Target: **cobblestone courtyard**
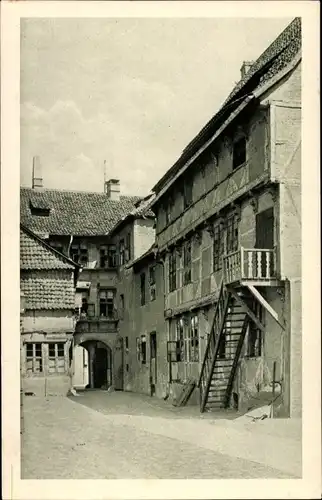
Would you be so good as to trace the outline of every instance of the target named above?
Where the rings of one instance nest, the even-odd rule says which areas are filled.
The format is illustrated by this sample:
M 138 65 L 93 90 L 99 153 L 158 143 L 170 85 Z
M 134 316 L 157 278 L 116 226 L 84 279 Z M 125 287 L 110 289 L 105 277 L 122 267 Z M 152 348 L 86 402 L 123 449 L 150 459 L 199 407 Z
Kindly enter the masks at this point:
M 22 479 L 168 479 L 269 478 L 284 478 L 301 477 L 301 455 L 300 422 L 280 421 L 278 425 L 268 419 L 254 423 L 249 419 L 230 420 L 231 415 L 225 414 L 216 418 L 212 415 L 200 415 L 197 407 L 175 408 L 165 402 L 131 393 L 109 393 L 101 391 L 90 391 L 73 398 L 55 397 L 48 398 L 24 397 L 24 431 L 22 439 Z

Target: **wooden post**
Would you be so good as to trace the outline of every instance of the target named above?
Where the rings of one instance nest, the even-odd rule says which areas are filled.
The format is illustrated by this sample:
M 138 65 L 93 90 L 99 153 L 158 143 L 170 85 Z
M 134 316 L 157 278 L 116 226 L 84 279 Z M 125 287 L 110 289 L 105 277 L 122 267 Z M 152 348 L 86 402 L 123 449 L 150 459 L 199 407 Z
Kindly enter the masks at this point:
M 275 390 L 276 372 L 276 361 L 274 361 L 273 366 L 273 373 L 272 390 L 272 395 L 271 412 L 271 417 L 274 417 L 274 406 L 275 394 Z

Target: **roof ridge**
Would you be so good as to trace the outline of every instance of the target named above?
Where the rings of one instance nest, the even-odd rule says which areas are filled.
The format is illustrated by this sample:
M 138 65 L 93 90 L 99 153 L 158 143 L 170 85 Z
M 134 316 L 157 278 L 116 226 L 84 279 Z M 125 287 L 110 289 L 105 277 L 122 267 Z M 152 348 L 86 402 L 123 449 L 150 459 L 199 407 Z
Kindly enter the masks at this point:
M 80 194 L 92 194 L 99 195 L 107 197 L 106 193 L 97 191 L 91 191 L 77 190 L 54 188 L 36 188 L 36 189 L 29 186 L 20 186 L 20 189 L 28 190 L 35 193 L 50 192 L 50 191 L 55 192 L 73 193 Z M 121 198 L 136 198 L 141 199 L 145 198 L 143 196 L 135 195 L 120 195 Z M 111 201 L 118 201 L 116 200 L 108 200 Z

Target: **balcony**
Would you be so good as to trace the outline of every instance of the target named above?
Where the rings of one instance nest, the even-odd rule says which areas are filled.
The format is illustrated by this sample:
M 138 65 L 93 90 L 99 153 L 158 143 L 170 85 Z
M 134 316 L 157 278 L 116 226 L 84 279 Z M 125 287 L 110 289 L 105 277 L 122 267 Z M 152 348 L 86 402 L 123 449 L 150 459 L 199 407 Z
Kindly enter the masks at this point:
M 223 276 L 224 284 L 252 284 L 258 286 L 265 286 L 276 285 L 278 282 L 276 275 L 276 254 L 275 249 L 247 249 L 242 247 L 235 252 L 225 255 L 223 259 Z
M 99 333 L 116 332 L 117 330 L 119 318 L 117 313 L 115 312 L 108 316 L 90 316 L 92 315 L 82 313 L 82 314 L 76 317 L 76 322 L 75 333 Z

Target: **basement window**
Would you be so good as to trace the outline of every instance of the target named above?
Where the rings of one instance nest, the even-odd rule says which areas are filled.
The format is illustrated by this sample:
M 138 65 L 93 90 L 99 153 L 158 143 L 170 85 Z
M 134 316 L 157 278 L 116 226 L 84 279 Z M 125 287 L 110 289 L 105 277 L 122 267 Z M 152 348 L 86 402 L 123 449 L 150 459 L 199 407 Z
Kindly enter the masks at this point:
M 246 162 L 246 137 L 242 137 L 233 143 L 233 170 L 235 170 Z
M 48 371 L 50 374 L 55 373 L 65 373 L 65 343 L 61 342 L 57 343 L 48 343 L 48 361 L 49 359 L 48 367 Z
M 39 373 L 43 372 L 43 364 L 42 347 L 42 343 L 26 343 L 26 369 L 27 373 Z

